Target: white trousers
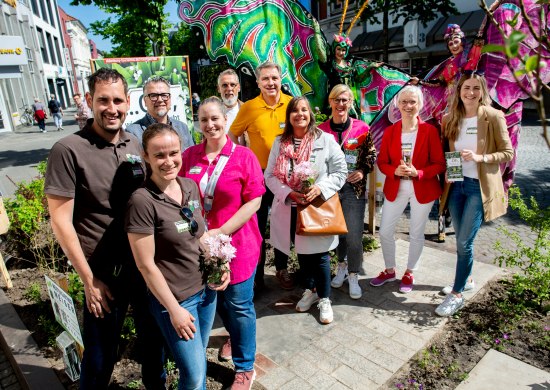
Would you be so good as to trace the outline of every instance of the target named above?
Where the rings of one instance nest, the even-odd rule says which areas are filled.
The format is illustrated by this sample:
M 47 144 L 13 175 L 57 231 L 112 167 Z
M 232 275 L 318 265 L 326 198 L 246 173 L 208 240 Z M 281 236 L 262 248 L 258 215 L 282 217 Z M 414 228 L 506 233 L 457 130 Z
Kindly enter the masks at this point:
M 413 271 L 417 269 L 424 244 L 424 232 L 434 200 L 428 203 L 422 204 L 418 202 L 414 193 L 413 181 L 409 180 L 401 180 L 397 196 L 395 200 L 391 202 L 386 199 L 383 205 L 379 232 L 385 265 L 386 268 L 395 268 L 396 264 L 395 255 L 396 251 L 395 238 L 395 229 L 400 217 L 408 204 L 410 203 L 410 226 L 409 233 L 410 241 L 407 268 Z

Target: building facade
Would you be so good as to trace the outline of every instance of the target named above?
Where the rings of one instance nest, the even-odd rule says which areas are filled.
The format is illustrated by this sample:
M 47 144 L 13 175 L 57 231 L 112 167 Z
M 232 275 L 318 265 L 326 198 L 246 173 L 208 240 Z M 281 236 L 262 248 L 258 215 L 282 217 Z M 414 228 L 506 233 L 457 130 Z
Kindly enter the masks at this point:
M 61 33 L 57 2 L 56 0 L 29 0 L 35 23 L 40 53 L 44 68 L 44 76 L 46 83 L 48 94 L 55 94 L 57 98 L 61 103 L 64 108 L 70 105 L 70 96 L 72 92 L 69 77 L 67 63 L 63 54 L 63 41 Z
M 13 131 L 20 123 L 20 116 L 25 108 L 31 105 L 35 96 L 43 100 L 47 97 L 47 90 L 33 13 L 27 0 L 20 0 L 16 2 L 3 2 L 0 6 L 0 49 L 4 54 L 0 55 L 0 132 Z
M 64 46 L 60 28 L 57 0 L 3 0 L 0 4 L 0 132 L 7 131 L 14 131 L 21 123 L 20 119 L 26 107 L 30 106 L 36 97 L 46 104 L 49 99 L 50 94 L 55 94 L 64 108 L 70 105 L 70 98 L 73 88 L 70 82 L 64 51 Z
M 67 62 L 70 64 L 69 75 L 74 93 L 78 92 L 82 94 L 88 91 L 87 78 L 91 73 L 91 67 L 90 63 L 91 55 L 91 46 L 90 41 L 87 36 L 87 30 L 79 20 L 69 15 L 60 7 L 58 7 L 61 26 L 65 47 L 64 51 Z

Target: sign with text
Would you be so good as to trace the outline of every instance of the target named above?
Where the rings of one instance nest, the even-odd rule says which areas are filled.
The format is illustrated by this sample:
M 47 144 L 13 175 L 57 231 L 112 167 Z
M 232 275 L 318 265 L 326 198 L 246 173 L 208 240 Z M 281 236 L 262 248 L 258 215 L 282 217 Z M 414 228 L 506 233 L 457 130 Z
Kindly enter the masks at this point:
M 83 342 L 75 309 L 73 301 L 70 295 L 69 295 L 49 277 L 45 275 L 45 277 L 48 293 L 50 297 L 52 306 L 56 320 L 74 339 L 79 345 L 83 347 Z
M 22 36 L 10 36 L 2 35 L 0 38 L 0 66 L 21 65 L 26 65 L 28 62 L 27 54 L 24 42 Z
M 100 68 L 108 68 L 116 70 L 124 77 L 129 86 L 130 106 L 125 122 L 125 126 L 142 118 L 146 113 L 146 108 L 143 101 L 143 86 L 146 80 L 155 76 L 162 76 L 170 83 L 171 107 L 168 115 L 187 124 L 189 129 L 193 131 L 193 123 L 190 98 L 190 85 L 188 56 L 165 56 L 163 57 L 142 57 L 120 58 L 107 58 L 91 60 L 93 73 Z

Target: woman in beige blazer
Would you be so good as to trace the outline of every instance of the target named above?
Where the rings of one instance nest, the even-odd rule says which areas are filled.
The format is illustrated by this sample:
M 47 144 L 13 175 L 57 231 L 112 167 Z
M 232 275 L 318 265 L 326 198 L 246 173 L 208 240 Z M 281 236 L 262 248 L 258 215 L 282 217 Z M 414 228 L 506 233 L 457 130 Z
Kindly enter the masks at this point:
M 449 113 L 443 118 L 442 131 L 450 151 L 460 151 L 464 180 L 454 182 L 450 189 L 448 200 L 456 237 L 457 253 L 457 264 L 454 285 L 443 290 L 447 295 L 444 301 L 436 309 L 436 314 L 443 316 L 451 316 L 464 305 L 463 291 L 473 289 L 473 280 L 469 280 L 473 266 L 473 244 L 477 233 L 483 221 L 489 221 L 507 213 L 507 200 L 502 180 L 499 164 L 511 160 L 514 154 L 508 134 L 503 113 L 489 106 L 490 100 L 485 78 L 475 72 L 465 73 L 458 82 L 456 92 L 452 98 Z

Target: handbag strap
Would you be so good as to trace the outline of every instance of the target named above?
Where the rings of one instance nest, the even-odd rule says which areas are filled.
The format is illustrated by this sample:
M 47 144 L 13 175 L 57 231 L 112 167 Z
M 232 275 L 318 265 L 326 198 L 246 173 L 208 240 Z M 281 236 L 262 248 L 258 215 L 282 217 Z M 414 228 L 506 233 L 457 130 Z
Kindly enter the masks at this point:
M 219 178 L 229 159 L 233 153 L 236 147 L 236 143 L 233 143 L 231 151 L 229 155 L 221 155 L 218 160 L 216 167 L 209 178 L 208 182 L 205 189 L 204 198 L 204 208 L 206 212 L 209 212 L 212 208 L 214 197 L 214 191 L 217 184 Z

